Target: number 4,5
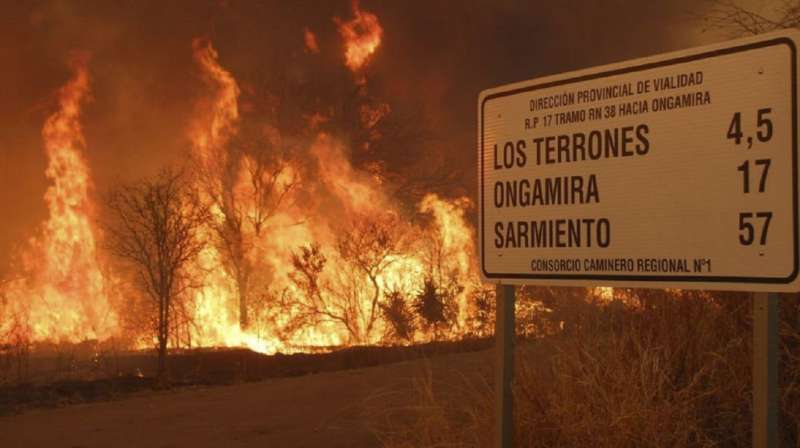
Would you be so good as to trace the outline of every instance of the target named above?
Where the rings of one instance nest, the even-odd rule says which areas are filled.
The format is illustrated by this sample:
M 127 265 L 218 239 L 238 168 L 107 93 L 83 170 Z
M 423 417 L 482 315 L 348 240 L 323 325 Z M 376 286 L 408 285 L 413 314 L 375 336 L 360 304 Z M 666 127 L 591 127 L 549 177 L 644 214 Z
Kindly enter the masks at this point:
M 761 142 L 768 142 L 773 137 L 773 124 L 768 115 L 772 112 L 771 108 L 765 108 L 757 110 L 757 132 L 756 137 Z M 735 112 L 733 116 L 726 135 L 728 139 L 734 140 L 736 145 L 740 144 L 744 135 L 742 131 L 741 112 Z M 748 149 L 752 143 L 752 137 L 748 137 Z

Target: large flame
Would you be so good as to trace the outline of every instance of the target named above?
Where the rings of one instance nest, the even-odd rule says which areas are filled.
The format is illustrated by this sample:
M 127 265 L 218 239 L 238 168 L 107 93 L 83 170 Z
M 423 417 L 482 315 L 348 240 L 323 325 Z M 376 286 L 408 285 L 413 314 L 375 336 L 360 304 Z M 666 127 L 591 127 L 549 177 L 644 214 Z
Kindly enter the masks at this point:
M 218 53 L 207 39 L 196 38 L 193 42 L 194 58 L 200 68 L 204 79 L 212 90 L 212 96 L 208 101 L 201 103 L 198 107 L 199 112 L 189 135 L 192 142 L 193 150 L 202 163 L 213 163 L 213 158 L 224 154 L 223 150 L 228 140 L 235 132 L 239 117 L 238 101 L 240 90 L 237 83 L 232 74 L 223 68 L 218 61 Z
M 376 15 L 369 12 L 360 10 L 357 1 L 353 1 L 352 8 L 354 17 L 348 21 L 344 21 L 340 19 L 335 19 L 339 32 L 345 43 L 345 62 L 348 68 L 355 72 L 363 68 L 370 58 L 376 51 L 381 43 L 383 35 L 383 30 Z
M 210 98 L 198 104 L 196 118 L 189 132 L 194 157 L 201 175 L 196 180 L 201 190 L 205 192 L 204 200 L 212 212 L 212 219 L 218 221 L 200 230 L 198 237 L 213 242 L 215 238 L 212 227 L 226 218 L 215 198 L 222 194 L 221 175 L 225 165 L 228 161 L 227 145 L 231 137 L 235 135 L 239 118 L 238 101 L 240 90 L 233 75 L 220 65 L 217 52 L 209 40 L 196 38 L 193 42 L 194 58 L 211 92 Z M 237 291 L 234 279 L 224 268 L 223 256 L 213 243 L 206 245 L 191 268 L 201 285 L 190 302 L 188 331 L 191 344 L 199 346 L 245 346 L 260 352 L 273 353 L 280 347 L 245 331 L 240 325 L 239 315 L 236 311 Z
M 479 284 L 475 263 L 474 233 L 465 216 L 472 203 L 465 198 L 450 200 L 428 193 L 412 212 L 389 193 L 385 179 L 351 163 L 351 147 L 320 128 L 331 119 L 331 112 L 308 111 L 308 127 L 301 137 L 284 138 L 277 128 L 265 124 L 259 140 L 243 150 L 232 147 L 240 129 L 240 89 L 235 76 L 221 64 L 218 53 L 207 38 L 191 42 L 196 67 L 207 88 L 187 129 L 195 177 L 191 177 L 213 219 L 195 235 L 207 244 L 188 268 L 198 284 L 186 297 L 180 297 L 170 344 L 175 347 L 247 347 L 263 353 L 286 352 L 351 344 L 385 343 L 393 325 L 384 314 L 390 297 L 410 310 L 423 293 L 423 285 L 435 284 L 453 317 L 447 326 L 413 325 L 402 336 L 404 342 L 425 341 L 437 337 L 458 337 L 468 331 L 469 298 Z M 21 255 L 23 275 L 0 289 L 8 313 L 0 314 L 0 339 L 23 323 L 34 340 L 77 341 L 112 337 L 122 333 L 111 297 L 116 284 L 101 268 L 96 247 L 100 234 L 93 226 L 90 173 L 83 154 L 85 144 L 80 125 L 80 106 L 90 92 L 85 59 L 75 59 L 73 79 L 60 90 L 59 110 L 47 120 L 43 132 L 49 163 L 46 174 L 52 184 L 45 195 L 50 214 L 41 234 Z M 345 60 L 350 69 L 359 74 L 380 44 L 383 31 L 375 14 L 360 10 L 354 2 L 352 21 L 335 20 L 345 43 Z M 380 122 L 392 112 L 388 104 L 363 103 L 360 108 L 360 125 L 374 142 L 381 139 Z M 313 281 L 304 283 L 301 273 L 303 255 L 312 267 Z M 319 51 L 314 34 L 305 30 L 306 47 L 309 52 Z M 152 335 L 144 335 L 137 347 L 152 347 Z M 291 141 L 297 157 L 286 156 L 285 140 Z
M 6 291 L 12 314 L 18 325 L 21 321 L 28 328 L 30 341 L 52 340 L 76 342 L 88 339 L 106 339 L 118 330 L 117 317 L 112 307 L 106 286 L 107 282 L 98 260 L 97 245 L 97 233 L 93 225 L 94 215 L 90 192 L 91 188 L 90 171 L 84 156 L 85 142 L 80 122 L 81 106 L 89 94 L 89 78 L 86 55 L 76 55 L 71 62 L 73 78 L 59 90 L 58 110 L 46 120 L 42 133 L 48 164 L 45 174 L 51 183 L 45 195 L 49 216 L 43 227 L 41 236 L 32 240 L 20 255 L 22 263 L 22 278 L 9 285 Z

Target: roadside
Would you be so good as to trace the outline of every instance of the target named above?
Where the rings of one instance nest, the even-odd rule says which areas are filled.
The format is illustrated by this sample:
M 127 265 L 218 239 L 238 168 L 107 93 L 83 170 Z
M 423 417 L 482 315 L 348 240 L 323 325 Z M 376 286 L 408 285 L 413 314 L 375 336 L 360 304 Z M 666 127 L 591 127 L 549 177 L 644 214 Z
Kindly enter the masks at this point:
M 128 399 L 110 402 L 76 405 L 58 409 L 36 409 L 20 415 L 0 417 L 0 445 L 5 448 L 28 447 L 194 447 L 242 447 L 263 446 L 286 447 L 374 447 L 380 445 L 369 428 L 367 415 L 378 406 L 394 407 L 413 405 L 414 394 L 399 392 L 409 389 L 414 379 L 428 372 L 443 380 L 490 367 L 490 351 L 446 355 L 374 367 L 269 380 L 222 387 L 192 387 L 163 392 L 147 392 Z

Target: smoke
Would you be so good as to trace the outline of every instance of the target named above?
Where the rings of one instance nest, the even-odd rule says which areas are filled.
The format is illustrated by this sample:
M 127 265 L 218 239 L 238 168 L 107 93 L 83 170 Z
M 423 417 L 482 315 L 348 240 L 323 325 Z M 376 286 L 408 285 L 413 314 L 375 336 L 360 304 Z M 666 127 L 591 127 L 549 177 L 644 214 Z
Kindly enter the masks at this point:
M 84 108 L 84 132 L 87 143 L 86 161 L 93 173 L 97 191 L 104 191 L 113 183 L 149 175 L 166 163 L 180 158 L 190 145 L 185 129 L 207 89 L 192 57 L 192 39 L 203 35 L 213 41 L 224 66 L 237 78 L 241 90 L 240 113 L 251 122 L 270 123 L 283 130 L 307 128 L 309 111 L 316 111 L 321 129 L 348 144 L 345 154 L 359 170 L 381 177 L 392 192 L 404 197 L 410 210 L 428 191 L 447 196 L 475 196 L 475 101 L 479 91 L 492 85 L 674 49 L 683 44 L 690 12 L 700 14 L 693 1 L 657 2 L 622 0 L 601 4 L 571 0 L 563 2 L 362 2 L 358 7 L 379 17 L 383 32 L 381 47 L 362 70 L 369 87 L 368 93 L 354 90 L 352 74 L 346 64 L 345 47 L 334 17 L 346 22 L 354 17 L 351 2 L 279 1 L 248 3 L 188 0 L 179 2 L 14 2 L 5 6 L 0 55 L 7 65 L 0 75 L 4 87 L 0 105 L 0 210 L 6 219 L 0 237 L 0 265 L 5 264 L 16 241 L 23 241 L 48 214 L 42 199 L 48 184 L 43 172 L 47 162 L 41 147 L 40 126 L 55 107 L 54 92 L 70 78 L 66 55 L 76 48 L 92 53 L 93 101 Z M 392 110 L 378 127 L 384 138 L 365 147 L 371 135 L 358 135 L 362 104 L 386 103 Z M 298 147 L 313 148 L 299 130 L 283 140 L 298 139 Z M 306 30 L 313 30 L 317 51 L 309 51 Z

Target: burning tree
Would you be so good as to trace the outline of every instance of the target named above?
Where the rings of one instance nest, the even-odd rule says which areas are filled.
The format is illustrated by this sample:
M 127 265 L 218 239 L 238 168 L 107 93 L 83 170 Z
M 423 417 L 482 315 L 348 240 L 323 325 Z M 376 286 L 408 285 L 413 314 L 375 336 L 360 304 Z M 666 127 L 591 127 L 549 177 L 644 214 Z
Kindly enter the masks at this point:
M 305 30 L 306 56 L 296 63 L 270 66 L 265 80 L 260 72 L 236 73 L 226 65 L 208 38 L 193 39 L 191 47 L 203 89 L 186 129 L 193 172 L 187 177 L 170 174 L 117 191 L 109 205 L 114 217 L 109 244 L 96 228 L 91 177 L 81 126 L 81 106 L 89 94 L 89 72 L 84 59 L 74 61 L 74 77 L 59 93 L 59 110 L 47 121 L 43 134 L 49 162 L 46 174 L 53 184 L 45 197 L 51 213 L 40 239 L 21 255 L 20 277 L 2 288 L 7 307 L 0 321 L 0 333 L 6 334 L 18 317 L 33 342 L 49 340 L 74 342 L 123 336 L 122 316 L 128 328 L 140 332 L 152 323 L 161 351 L 168 346 L 243 346 L 266 353 L 303 347 L 429 338 L 411 304 L 423 279 L 430 276 L 453 304 L 449 336 L 456 336 L 463 327 L 468 297 L 475 279 L 473 233 L 465 214 L 469 201 L 438 198 L 420 178 L 437 171 L 420 142 L 429 138 L 425 119 L 415 108 L 382 100 L 381 86 L 368 83 L 369 69 L 384 34 L 378 17 L 353 3 L 351 17 L 334 20 L 344 45 L 340 65 L 327 76 L 310 76 L 325 69 L 329 62 L 310 28 Z M 147 300 L 120 301 L 125 285 L 115 272 L 104 272 L 105 260 L 93 247 L 106 243 L 129 263 Z M 159 233 L 177 229 L 158 228 L 156 220 L 177 219 L 194 238 L 183 241 L 181 264 L 169 264 L 161 259 Z M 171 198 L 168 217 L 147 210 L 160 191 Z M 154 341 L 128 341 L 137 349 Z M 153 247 L 134 244 L 146 236 Z M 409 219 L 398 227 L 398 215 Z M 159 265 L 175 271 L 161 274 Z M 407 235 L 401 244 L 396 235 Z
M 383 317 L 387 323 L 386 334 L 385 338 L 391 341 L 412 341 L 414 337 L 417 327 L 416 322 L 406 298 L 402 292 L 394 290 L 387 294 L 385 302 L 380 305 L 383 313 Z
M 303 247 L 292 256 L 293 271 L 290 276 L 295 287 L 301 294 L 290 294 L 289 301 L 283 308 L 293 310 L 294 317 L 290 326 L 295 329 L 326 323 L 341 325 L 346 332 L 350 343 L 366 343 L 373 342 L 381 315 L 381 302 L 386 286 L 383 276 L 399 255 L 399 242 L 393 233 L 398 218 L 391 215 L 381 217 L 363 218 L 355 221 L 351 230 L 345 231 L 338 239 L 334 255 L 337 262 L 334 272 L 325 272 L 328 261 L 318 245 Z
M 208 209 L 201 206 L 197 192 L 189 187 L 181 173 L 165 170 L 156 179 L 143 181 L 137 184 L 120 187 L 110 194 L 107 203 L 112 218 L 107 227 L 110 251 L 129 266 L 143 295 L 148 298 L 155 316 L 153 320 L 158 352 L 158 376 L 161 381 L 166 380 L 166 357 L 171 321 L 182 295 L 189 289 L 196 286 L 196 279 L 186 271 L 186 267 L 206 245 L 206 241 L 198 237 L 197 230 L 210 220 Z
M 424 280 L 423 286 L 416 296 L 414 304 L 414 307 L 421 318 L 424 326 L 436 338 L 441 338 L 445 330 L 454 324 L 454 313 L 453 294 L 448 291 L 441 289 L 437 285 L 430 277 Z
M 287 197 L 296 185 L 289 162 L 280 141 L 280 131 L 272 126 L 260 126 L 261 120 L 244 121 L 238 106 L 240 92 L 237 81 L 230 72 L 221 66 L 218 53 L 207 39 L 197 39 L 193 42 L 194 56 L 204 80 L 212 93 L 210 100 L 198 104 L 198 116 L 191 131 L 192 149 L 191 157 L 204 203 L 212 210 L 212 217 L 208 225 L 208 234 L 213 245 L 205 249 L 204 260 L 207 269 L 222 268 L 226 278 L 217 278 L 216 282 L 229 283 L 238 303 L 239 330 L 246 330 L 249 324 L 250 294 L 255 287 L 254 280 L 263 272 L 261 247 L 267 235 L 267 223 L 286 201 Z M 208 291 L 203 295 L 205 300 L 217 293 Z
M 239 301 L 240 328 L 247 328 L 249 321 L 248 313 L 249 297 L 254 276 L 264 267 L 258 266 L 257 250 L 259 243 L 266 235 L 268 221 L 279 209 L 296 184 L 290 173 L 289 166 L 283 158 L 274 154 L 265 144 L 258 142 L 248 144 L 242 139 L 217 172 L 205 171 L 204 185 L 210 188 L 205 189 L 218 213 L 210 223 L 213 230 L 214 242 L 221 254 L 222 266 L 234 281 Z
M 379 304 L 383 290 L 378 278 L 394 262 L 399 254 L 399 242 L 397 238 L 392 232 L 396 227 L 398 217 L 390 214 L 383 217 L 372 219 L 358 219 L 353 229 L 344 233 L 339 239 L 337 246 L 338 251 L 343 259 L 355 267 L 358 274 L 365 276 L 369 281 L 372 291 L 368 301 L 368 305 L 361 310 L 361 320 L 364 325 L 364 332 L 367 336 L 371 334 L 378 316 Z

